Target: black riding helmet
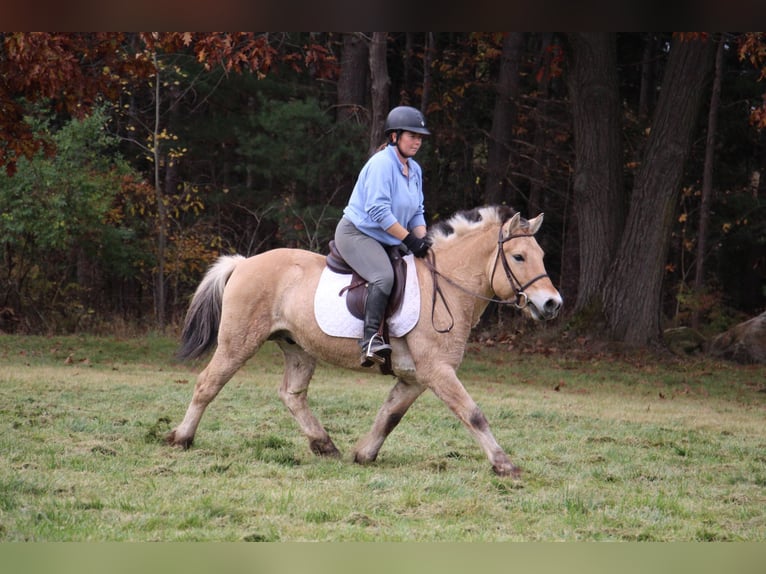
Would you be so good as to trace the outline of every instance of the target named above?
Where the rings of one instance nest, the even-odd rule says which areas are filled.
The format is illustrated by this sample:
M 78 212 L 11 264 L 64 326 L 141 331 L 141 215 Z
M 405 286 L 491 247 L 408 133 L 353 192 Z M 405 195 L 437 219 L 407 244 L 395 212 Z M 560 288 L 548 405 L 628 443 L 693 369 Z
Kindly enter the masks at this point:
M 431 132 L 426 128 L 425 117 L 418 109 L 408 106 L 400 106 L 392 109 L 389 113 L 385 122 L 384 131 L 386 135 L 395 132 L 407 131 L 430 136 Z

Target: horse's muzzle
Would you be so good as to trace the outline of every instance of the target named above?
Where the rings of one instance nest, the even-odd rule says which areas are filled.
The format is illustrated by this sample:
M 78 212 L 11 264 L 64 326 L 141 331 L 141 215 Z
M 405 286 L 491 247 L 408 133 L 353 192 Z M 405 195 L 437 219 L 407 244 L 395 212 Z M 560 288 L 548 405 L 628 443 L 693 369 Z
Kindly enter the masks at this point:
M 547 321 L 556 318 L 564 302 L 559 294 L 557 297 L 548 298 L 542 305 L 538 306 L 534 300 L 530 299 L 524 309 L 527 310 L 531 317 L 536 320 L 543 320 Z

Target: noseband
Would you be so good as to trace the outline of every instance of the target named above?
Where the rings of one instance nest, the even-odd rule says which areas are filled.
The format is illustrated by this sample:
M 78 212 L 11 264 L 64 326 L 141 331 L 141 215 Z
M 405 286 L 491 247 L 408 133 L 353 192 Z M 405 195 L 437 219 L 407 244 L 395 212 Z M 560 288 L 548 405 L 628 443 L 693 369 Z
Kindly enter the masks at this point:
M 495 272 L 497 268 L 498 259 L 500 260 L 510 285 L 514 292 L 516 297 L 514 301 L 500 299 L 493 297 L 488 297 L 469 291 L 436 269 L 435 254 L 429 249 L 425 262 L 431 271 L 434 288 L 432 296 L 432 323 L 437 332 L 444 333 L 451 331 L 454 324 L 454 319 L 444 296 L 438 283 L 437 276 L 441 276 L 448 283 L 473 297 L 500 304 L 509 304 L 518 309 L 523 309 L 530 303 L 525 290 L 536 282 L 549 276 L 545 273 L 541 274 L 522 285 L 512 270 L 503 249 L 504 244 L 513 239 L 523 237 L 531 237 L 531 234 L 513 234 L 507 237 L 503 237 L 503 225 L 500 226 L 497 251 L 490 280 L 490 288 L 492 288 Z M 434 316 L 437 294 L 440 298 L 450 316 L 451 322 L 450 326 L 445 329 L 437 329 L 434 324 Z

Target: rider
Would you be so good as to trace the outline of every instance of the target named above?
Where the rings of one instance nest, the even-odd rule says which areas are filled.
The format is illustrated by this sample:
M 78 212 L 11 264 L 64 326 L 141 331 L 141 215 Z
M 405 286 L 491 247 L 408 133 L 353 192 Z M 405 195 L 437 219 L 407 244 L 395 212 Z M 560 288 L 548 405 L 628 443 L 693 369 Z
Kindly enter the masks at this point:
M 417 257 L 424 257 L 430 246 L 426 233 L 421 167 L 412 159 L 420 148 L 424 135 L 430 135 L 423 114 L 413 107 L 399 106 L 389 111 L 384 128 L 387 144 L 369 159 L 362 169 L 335 233 L 335 244 L 342 257 L 367 283 L 367 295 L 363 333 L 359 343 L 362 350 L 361 365 L 366 366 L 384 362 L 391 352 L 391 346 L 386 344 L 381 334 L 381 326 L 394 279 L 393 270 L 385 246 L 403 245 Z

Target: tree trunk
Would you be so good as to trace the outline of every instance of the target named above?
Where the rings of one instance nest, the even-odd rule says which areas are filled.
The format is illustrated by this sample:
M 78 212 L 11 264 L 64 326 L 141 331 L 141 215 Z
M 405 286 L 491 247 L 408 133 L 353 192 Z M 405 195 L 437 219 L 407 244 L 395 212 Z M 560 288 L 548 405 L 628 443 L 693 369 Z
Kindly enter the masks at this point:
M 552 159 L 552 155 L 547 147 L 549 124 L 551 120 L 549 113 L 551 74 L 552 47 L 555 34 L 549 33 L 543 33 L 535 69 L 543 72 L 540 76 L 538 72 L 538 101 L 532 113 L 534 119 L 533 158 L 528 171 L 530 177 L 528 197 L 526 211 L 527 217 L 534 217 L 545 210 L 544 206 L 546 197 L 545 190 L 549 180 L 548 169 Z M 514 162 L 514 157 L 511 157 L 511 166 Z
M 159 65 L 155 53 L 154 57 L 155 75 L 155 122 L 153 136 L 154 181 L 158 215 L 157 226 L 157 268 L 155 278 L 155 311 L 158 328 L 163 333 L 165 326 L 165 279 L 166 223 L 167 217 L 165 201 L 160 175 L 160 90 L 161 82 Z
M 414 33 L 412 32 L 405 32 L 405 44 L 403 53 L 401 54 L 403 67 L 402 76 L 402 87 L 398 90 L 400 95 L 400 102 L 404 105 L 412 105 L 411 96 L 415 93 L 417 84 L 415 80 Z
M 581 310 L 593 304 L 600 308 L 601 288 L 615 253 L 624 223 L 625 212 L 623 194 L 621 120 L 616 59 L 616 35 L 612 33 L 574 33 L 568 35 L 569 49 L 568 85 L 572 109 L 575 156 L 575 170 L 573 186 L 574 206 L 578 228 L 580 255 L 578 292 L 575 309 Z
M 420 110 L 427 118 L 428 105 L 430 96 L 430 92 L 432 80 L 431 71 L 432 63 L 434 59 L 436 50 L 434 34 L 433 32 L 426 32 L 426 44 L 424 52 L 424 61 L 422 93 Z
M 337 121 L 353 121 L 361 123 L 367 120 L 364 108 L 366 97 L 368 70 L 368 45 L 358 33 L 345 33 L 343 37 L 343 45 L 340 74 L 338 79 L 337 114 Z
M 639 105 L 638 112 L 639 118 L 644 124 L 648 123 L 649 118 L 654 105 L 655 95 L 655 84 L 656 64 L 658 40 L 656 33 L 652 32 L 647 32 L 644 38 L 644 48 L 641 66 L 641 80 L 639 96 Z
M 704 38 L 676 39 L 673 43 L 643 160 L 636 176 L 629 212 L 619 249 L 607 276 L 603 291 L 604 308 L 609 336 L 638 346 L 659 340 L 662 284 L 670 234 L 685 164 L 697 122 L 704 89 L 712 61 L 712 41 Z M 586 222 L 579 220 L 581 227 Z
M 724 41 L 721 33 L 718 39 L 718 46 L 716 52 L 714 76 L 708 119 L 700 210 L 695 267 L 694 290 L 697 294 L 702 290 L 704 283 L 705 260 L 707 247 L 707 238 L 711 199 L 713 194 L 713 171 L 718 113 L 720 104 Z M 699 308 L 695 306 L 692 313 L 692 327 L 696 329 L 699 325 Z
M 371 41 L 369 62 L 371 74 L 372 114 L 371 122 L 369 155 L 372 155 L 383 141 L 383 131 L 385 119 L 388 112 L 389 102 L 390 79 L 387 64 L 387 32 L 374 32 Z
M 506 195 L 505 190 L 506 177 L 508 172 L 511 144 L 513 137 L 513 127 L 516 121 L 517 111 L 516 99 L 519 93 L 519 80 L 520 54 L 524 38 L 524 32 L 510 32 L 504 37 L 499 75 L 496 85 L 496 94 L 491 131 L 488 146 L 487 175 L 484 194 L 484 200 L 487 204 L 512 203 Z

